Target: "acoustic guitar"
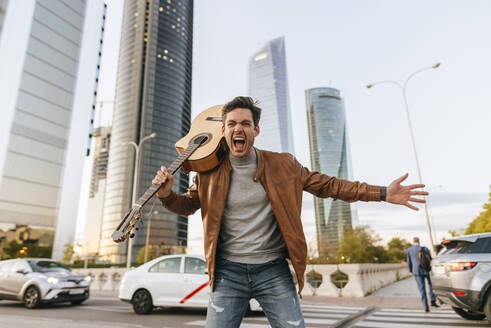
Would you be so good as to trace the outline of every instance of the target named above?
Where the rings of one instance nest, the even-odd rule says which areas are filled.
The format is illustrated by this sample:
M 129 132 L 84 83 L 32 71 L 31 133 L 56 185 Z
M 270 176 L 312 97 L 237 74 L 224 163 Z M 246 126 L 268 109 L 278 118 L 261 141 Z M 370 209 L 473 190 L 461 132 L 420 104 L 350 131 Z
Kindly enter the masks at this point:
M 222 136 L 222 119 L 221 112 L 223 105 L 218 105 L 207 109 L 200 113 L 192 122 L 191 128 L 187 135 L 178 141 L 175 146 L 179 154 L 176 160 L 172 163 L 168 169 L 169 173 L 173 175 L 182 167 L 186 174 L 191 171 L 200 172 L 204 172 L 212 169 L 218 165 L 224 157 L 227 151 L 227 147 Z M 112 235 L 113 241 L 117 243 L 125 241 L 129 235 L 131 239 L 134 235 L 133 230 L 137 222 L 141 221 L 141 211 L 143 207 L 157 192 L 162 185 L 156 185 L 152 184 L 125 215 Z

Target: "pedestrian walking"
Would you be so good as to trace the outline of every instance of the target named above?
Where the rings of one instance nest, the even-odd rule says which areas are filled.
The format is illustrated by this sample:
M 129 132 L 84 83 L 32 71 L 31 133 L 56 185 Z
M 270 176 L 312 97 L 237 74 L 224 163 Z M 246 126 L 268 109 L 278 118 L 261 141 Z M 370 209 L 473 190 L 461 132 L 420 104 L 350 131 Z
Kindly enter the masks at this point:
M 440 307 L 436 302 L 436 298 L 432 287 L 430 275 L 431 265 L 430 267 L 431 258 L 430 251 L 425 247 L 420 246 L 420 242 L 419 237 L 413 237 L 413 245 L 407 249 L 407 263 L 410 271 L 413 275 L 417 283 L 423 305 L 426 312 L 430 312 L 427 299 L 426 285 L 425 280 L 428 284 L 428 289 L 430 294 L 431 306 L 436 307 Z

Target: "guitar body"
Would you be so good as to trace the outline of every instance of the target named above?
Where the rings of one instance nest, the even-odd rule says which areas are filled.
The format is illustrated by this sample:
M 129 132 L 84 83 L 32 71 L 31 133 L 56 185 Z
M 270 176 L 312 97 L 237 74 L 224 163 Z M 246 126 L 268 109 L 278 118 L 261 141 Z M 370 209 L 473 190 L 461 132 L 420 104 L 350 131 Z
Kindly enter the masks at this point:
M 168 171 L 173 175 L 182 167 L 187 174 L 189 171 L 204 172 L 213 169 L 220 163 L 227 153 L 227 146 L 222 135 L 222 121 L 221 112 L 223 105 L 218 105 L 207 109 L 200 113 L 192 122 L 191 128 L 187 135 L 177 142 L 175 146 L 179 154 L 178 158 L 168 167 Z M 133 205 L 126 214 L 112 235 L 114 242 L 123 242 L 129 236 L 134 236 L 133 230 L 137 222 L 141 220 L 141 211 L 143 207 L 158 191 L 161 185 L 151 185 L 147 190 Z
M 207 140 L 201 144 L 199 148 L 195 150 L 183 164 L 183 169 L 187 174 L 189 171 L 202 172 L 210 170 L 216 167 L 225 156 L 227 147 L 222 136 L 222 128 L 221 113 L 223 105 L 218 105 L 207 109 L 200 113 L 193 121 L 190 130 L 187 135 L 178 141 L 175 146 L 179 154 L 182 154 L 187 147 L 198 137 L 202 136 L 206 136 Z

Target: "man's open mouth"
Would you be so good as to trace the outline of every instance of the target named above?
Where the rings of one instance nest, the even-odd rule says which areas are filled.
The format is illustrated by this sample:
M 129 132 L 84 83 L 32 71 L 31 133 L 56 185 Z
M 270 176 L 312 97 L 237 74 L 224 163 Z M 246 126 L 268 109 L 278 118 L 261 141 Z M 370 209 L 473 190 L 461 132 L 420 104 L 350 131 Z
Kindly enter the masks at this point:
M 245 138 L 243 137 L 234 137 L 233 140 L 234 147 L 236 150 L 237 151 L 243 151 L 245 148 Z

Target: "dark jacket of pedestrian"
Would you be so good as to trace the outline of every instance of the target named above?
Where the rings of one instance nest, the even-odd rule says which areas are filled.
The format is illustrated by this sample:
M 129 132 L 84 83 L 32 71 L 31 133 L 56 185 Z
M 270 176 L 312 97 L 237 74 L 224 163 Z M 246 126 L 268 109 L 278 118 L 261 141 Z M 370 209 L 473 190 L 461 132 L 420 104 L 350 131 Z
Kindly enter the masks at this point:
M 421 268 L 420 264 L 419 253 L 420 251 L 425 252 L 429 252 L 428 248 L 420 246 L 421 245 L 413 245 L 407 249 L 407 262 L 409 269 L 410 272 L 414 275 L 429 275 L 429 271 L 422 268 Z

